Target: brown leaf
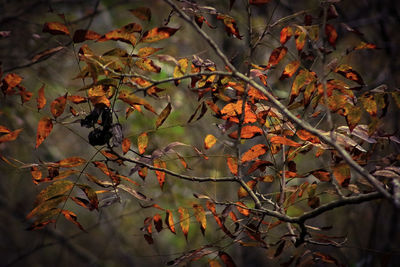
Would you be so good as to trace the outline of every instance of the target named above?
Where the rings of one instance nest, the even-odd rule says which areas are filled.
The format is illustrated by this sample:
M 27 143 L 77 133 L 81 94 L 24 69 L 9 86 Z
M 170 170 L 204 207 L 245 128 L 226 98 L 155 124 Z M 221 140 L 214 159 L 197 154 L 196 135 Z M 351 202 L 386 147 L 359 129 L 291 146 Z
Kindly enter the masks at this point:
M 172 36 L 178 30 L 180 30 L 178 28 L 162 27 L 157 27 L 145 32 L 142 37 L 141 42 L 148 43 L 156 42 L 161 40 L 166 39 Z
M 313 82 L 315 79 L 315 74 L 314 72 L 310 72 L 307 70 L 300 70 L 295 79 L 292 85 L 292 87 L 290 97 L 290 103 L 289 101 L 290 105 L 300 93 L 301 89 Z
M 352 69 L 352 67 L 346 64 L 341 64 L 334 70 L 335 72 L 345 77 L 346 78 L 351 80 L 361 85 L 365 85 L 364 84 L 362 77 L 357 72 Z
M 162 219 L 161 217 L 158 213 L 154 215 L 153 218 L 154 225 L 158 233 L 159 232 L 163 229 L 162 223 Z
M 172 108 L 171 103 L 168 103 L 167 105 L 162 111 L 158 117 L 156 121 L 156 129 L 160 127 L 164 122 L 167 118 L 171 112 Z
M 81 29 L 79 29 L 75 31 L 73 38 L 73 42 L 75 43 L 79 43 L 83 42 L 87 40 L 96 40 L 102 37 L 101 36 L 101 35 L 96 32 L 89 30 Z
M 151 19 L 151 10 L 149 8 L 145 7 L 140 7 L 133 9 L 129 10 L 132 14 L 141 20 L 146 21 L 150 21 Z
M 254 162 L 248 170 L 248 174 L 249 174 L 259 169 L 260 170 L 263 172 L 264 172 L 266 167 L 269 166 L 273 166 L 273 163 L 269 161 L 258 160 Z
M 51 104 L 51 112 L 55 118 L 59 117 L 64 111 L 66 103 L 68 93 L 64 94 L 66 95 L 56 98 Z
M 67 100 L 70 101 L 75 104 L 86 103 L 87 101 L 88 100 L 84 97 L 77 95 L 70 95 L 72 96 L 67 96 Z
M 138 141 L 137 139 L 138 145 L 138 149 L 140 154 L 143 154 L 145 151 L 147 147 L 148 143 L 148 137 L 147 132 L 144 132 L 138 136 Z
M 43 27 L 42 31 L 45 32 L 55 35 L 69 35 L 70 33 L 67 27 L 63 24 L 59 22 L 46 22 Z
M 129 151 L 131 144 L 131 143 L 130 139 L 126 138 L 124 138 L 122 144 L 122 148 L 123 154 L 125 154 Z
M 38 148 L 41 143 L 47 138 L 51 131 L 52 131 L 53 127 L 52 119 L 48 117 L 45 117 L 41 118 L 38 124 L 37 131 L 36 144 L 35 148 Z
M 44 90 L 45 86 L 44 83 L 38 91 L 37 101 L 37 105 L 38 111 L 43 108 L 46 104 L 47 101 L 45 97 Z
M 256 145 L 255 145 L 242 155 L 241 160 L 242 163 L 253 160 L 257 158 L 262 155 L 263 155 L 267 152 L 268 148 L 266 145 L 262 144 L 258 144 Z
M 144 47 L 140 48 L 138 52 L 138 56 L 142 58 L 145 58 L 153 54 L 162 49 L 162 48 L 147 47 Z
M 57 164 L 58 166 L 64 168 L 69 168 L 79 166 L 87 162 L 86 161 L 86 160 L 80 157 L 71 157 L 58 161 Z
M 217 141 L 216 137 L 211 134 L 209 134 L 205 137 L 204 142 L 204 147 L 205 149 L 209 149 L 214 146 Z

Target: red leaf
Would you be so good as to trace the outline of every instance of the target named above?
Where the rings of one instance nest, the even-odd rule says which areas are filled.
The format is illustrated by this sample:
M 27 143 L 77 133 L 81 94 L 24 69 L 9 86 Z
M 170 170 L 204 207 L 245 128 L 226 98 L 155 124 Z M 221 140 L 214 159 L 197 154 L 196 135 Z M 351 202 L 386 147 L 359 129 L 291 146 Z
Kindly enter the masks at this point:
M 327 37 L 328 42 L 335 48 L 336 47 L 337 33 L 333 25 L 329 24 L 326 24 L 325 28 L 325 32 Z
M 66 103 L 67 96 L 67 92 L 65 95 L 57 98 L 51 103 L 51 112 L 55 118 L 59 117 L 64 111 Z
M 48 22 L 44 24 L 42 32 L 47 32 L 54 35 L 69 35 L 70 33 L 67 27 L 63 24 L 59 22 Z
M 285 27 L 281 30 L 280 37 L 280 42 L 283 46 L 286 43 L 293 34 L 293 30 L 292 27 L 287 26 L 289 27 Z
M 4 142 L 14 141 L 18 136 L 22 130 L 23 129 L 18 129 L 16 130 L 11 132 L 4 135 L 0 136 L 0 144 Z
M 47 117 L 42 117 L 44 118 L 41 118 L 38 124 L 37 131 L 36 144 L 35 148 L 38 148 L 41 143 L 46 139 L 52 130 L 53 128 L 53 124 L 51 118 Z

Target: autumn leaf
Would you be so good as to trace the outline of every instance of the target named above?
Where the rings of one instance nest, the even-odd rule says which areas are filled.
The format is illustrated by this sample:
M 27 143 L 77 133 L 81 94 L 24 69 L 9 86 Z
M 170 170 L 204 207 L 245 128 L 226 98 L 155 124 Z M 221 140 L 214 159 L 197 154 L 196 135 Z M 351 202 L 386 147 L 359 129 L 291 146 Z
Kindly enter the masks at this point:
M 98 209 L 98 205 L 99 203 L 98 198 L 96 193 L 90 186 L 82 184 L 78 184 L 77 186 L 84 192 L 88 199 L 90 204 L 89 206 L 89 210 Z
M 268 65 L 267 67 L 269 68 L 278 64 L 283 58 L 286 54 L 287 52 L 287 48 L 283 46 L 280 47 L 276 48 L 272 51 L 272 52 L 269 58 Z
M 87 101 L 88 100 L 84 97 L 77 95 L 70 95 L 72 96 L 67 96 L 67 100 L 75 104 L 77 104 L 86 103 Z
M 19 85 L 23 79 L 22 77 L 17 74 L 13 73 L 9 73 L 3 78 L 2 82 L 1 89 L 5 96 L 6 95 L 13 95 L 15 94 L 15 90 L 13 90 L 13 88 Z
M 298 147 L 302 145 L 285 137 L 281 136 L 273 136 L 272 138 L 271 136 L 270 142 L 273 144 L 280 144 L 294 147 Z
M 290 100 L 289 104 L 293 103 L 293 102 L 298 95 L 300 94 L 300 90 L 315 80 L 315 77 L 314 72 L 310 72 L 307 70 L 300 70 L 295 79 L 292 85 L 291 93 L 290 96 Z
M 190 216 L 187 209 L 182 207 L 181 206 L 178 210 L 178 212 L 180 215 L 180 225 L 183 233 L 187 241 L 188 231 L 189 233 L 190 220 Z
M 226 253 L 222 251 L 219 251 L 218 255 L 220 258 L 224 263 L 226 267 L 236 267 L 236 265 L 231 257 L 231 256 Z
M 244 187 L 240 187 L 238 191 L 238 197 L 239 199 L 244 197 L 248 196 L 248 193 Z M 257 183 L 257 181 L 255 180 L 251 180 L 247 182 L 246 185 L 252 190 Z
M 51 131 L 52 131 L 53 127 L 52 119 L 48 117 L 45 117 L 41 118 L 38 124 L 37 131 L 36 144 L 35 148 L 38 148 L 41 143 L 47 138 Z
M 326 171 L 322 170 L 318 170 L 311 172 L 311 174 L 321 181 L 329 181 L 331 180 L 330 175 L 330 173 Z
M 253 160 L 266 153 L 268 149 L 268 148 L 266 145 L 262 144 L 259 144 L 255 145 L 249 150 L 242 155 L 241 160 L 242 163 Z
M 163 228 L 162 223 L 162 219 L 161 217 L 158 213 L 154 215 L 153 218 L 153 222 L 155 227 L 157 231 L 158 232 L 162 231 Z
M 283 72 L 280 77 L 280 81 L 281 80 L 292 77 L 299 67 L 301 62 L 296 60 L 286 65 Z
M 137 39 L 135 35 L 135 33 L 139 33 L 143 30 L 142 29 L 141 25 L 134 23 L 130 23 L 118 29 L 111 31 L 107 33 L 97 40 L 97 41 L 102 42 L 109 40 L 114 40 L 132 44 L 134 46 L 136 43 Z
M 0 136 L 0 144 L 4 142 L 14 141 L 18 136 L 22 130 L 23 129 L 17 129 L 17 130 L 10 132 L 4 135 Z
M 238 176 L 238 165 L 237 158 L 235 157 L 228 157 L 227 160 L 227 164 L 229 169 L 232 174 L 236 176 L 237 174 Z
M 296 132 L 297 136 L 302 140 L 311 142 L 312 143 L 320 143 L 320 141 L 318 137 L 313 135 L 307 131 L 302 129 Z
M 73 42 L 75 43 L 79 43 L 83 42 L 87 40 L 96 40 L 102 37 L 101 36 L 101 35 L 96 32 L 89 30 L 81 29 L 79 29 L 75 31 L 73 38 Z
M 147 145 L 149 141 L 149 139 L 147 135 L 147 132 L 145 132 L 143 133 L 138 136 L 138 141 L 137 139 L 138 145 L 139 153 L 142 154 L 146 151 Z
M 204 208 L 201 205 L 197 204 L 193 204 L 193 208 L 195 213 L 195 217 L 198 222 L 199 222 L 202 233 L 204 235 L 206 229 L 207 223 L 205 212 Z
M 132 106 L 137 105 L 142 105 L 147 109 L 152 112 L 156 114 L 156 113 L 154 109 L 146 100 L 141 98 L 126 90 L 121 90 L 119 93 L 118 99 L 119 99 L 123 101 Z
M 333 25 L 329 24 L 326 24 L 325 29 L 325 33 L 327 37 L 328 42 L 335 48 L 336 47 L 336 43 L 337 37 L 338 36 L 336 30 Z
M 45 97 L 44 92 L 45 85 L 43 84 L 39 90 L 38 89 L 37 104 L 38 111 L 43 108 L 46 104 L 47 101 Z
M 346 78 L 351 80 L 361 85 L 365 85 L 364 84 L 362 77 L 357 72 L 353 70 L 351 66 L 344 64 L 342 64 L 338 66 L 334 71 L 339 74 Z
M 354 50 L 369 49 L 377 49 L 377 46 L 375 44 L 362 42 L 354 48 Z
M 51 112 L 55 118 L 59 117 L 64 111 L 66 103 L 68 93 L 64 94 L 66 95 L 56 98 L 51 104 Z
M 258 160 L 254 162 L 248 170 L 247 174 L 248 173 L 249 174 L 257 170 L 262 170 L 260 171 L 264 172 L 266 167 L 269 166 L 273 166 L 273 163 L 269 161 L 259 160 Z
M 342 163 L 334 166 L 332 166 L 333 174 L 334 177 L 337 181 L 342 187 L 347 187 L 349 184 L 351 176 L 350 167 L 346 163 Z
M 165 107 L 157 118 L 156 123 L 156 129 L 160 127 L 168 117 L 171 112 L 172 108 L 171 103 L 168 103 L 166 107 Z
M 172 36 L 175 32 L 179 30 L 178 28 L 162 27 L 157 27 L 145 32 L 142 37 L 141 42 L 148 43 L 156 42 L 162 40 L 166 39 Z
M 135 60 L 135 65 L 141 69 L 145 71 L 148 71 L 156 73 L 160 73 L 161 69 L 159 66 L 155 65 L 153 61 L 151 59 L 145 58 L 141 58 L 136 61 Z
M 346 120 L 347 124 L 349 127 L 350 131 L 354 131 L 352 130 L 357 126 L 360 121 L 362 117 L 362 109 L 359 107 L 353 106 L 349 104 L 346 104 L 344 108 L 344 113 Z
M 162 48 L 147 47 L 143 47 L 139 49 L 138 53 L 138 57 L 145 58 L 151 55 L 152 55 L 158 51 L 162 49 Z
M 243 125 L 241 132 L 241 138 L 244 139 L 248 139 L 252 138 L 256 136 L 262 135 L 263 131 L 262 129 L 256 126 L 248 125 L 244 126 Z M 236 139 L 238 138 L 238 131 L 235 131 L 230 134 L 229 133 L 229 137 Z
M 228 34 L 228 35 L 232 35 L 241 40 L 242 38 L 242 37 L 239 33 L 239 31 L 235 20 L 231 17 L 227 15 L 221 14 L 217 14 L 217 20 L 222 20 L 225 26 L 225 29 Z
M 46 22 L 43 27 L 42 31 L 45 32 L 49 33 L 53 35 L 69 35 L 70 33 L 67 27 L 63 24 L 59 22 Z
M 131 143 L 130 139 L 126 138 L 124 138 L 122 142 L 122 148 L 123 154 L 125 154 L 129 151 L 131 144 Z
M 41 191 L 37 196 L 35 202 L 35 206 L 39 205 L 40 204 L 57 196 L 63 195 L 67 193 L 73 188 L 74 184 L 72 181 L 66 180 L 58 180 Z
M 155 172 L 161 188 L 162 190 L 165 180 L 165 176 L 166 176 L 165 172 L 156 170 Z M 158 168 L 162 168 L 165 169 L 166 167 L 166 162 L 161 160 L 162 159 L 154 159 L 153 163 L 154 167 Z
M 209 134 L 205 137 L 204 142 L 204 147 L 205 149 L 209 149 L 215 145 L 217 141 L 217 139 L 211 134 Z
M 285 27 L 281 30 L 280 35 L 280 43 L 283 45 L 288 41 L 293 34 L 293 28 L 289 26 L 287 27 Z
M 173 77 L 175 78 L 179 78 L 185 75 L 185 74 L 187 70 L 188 64 L 188 60 L 187 58 L 183 58 L 179 60 L 178 61 L 178 65 L 174 67 Z M 180 81 L 181 80 L 175 80 L 175 85 L 179 85 Z
M 363 94 L 361 98 L 361 101 L 363 105 L 365 110 L 372 116 L 376 116 L 377 114 L 377 104 L 374 98 L 373 94 L 366 92 L 368 93 Z
M 305 44 L 307 33 L 304 28 L 300 28 L 300 27 L 295 30 L 295 42 L 297 50 L 300 51 L 303 49 Z
M 132 14 L 141 20 L 146 21 L 150 21 L 151 19 L 151 10 L 149 8 L 145 7 L 140 7 L 133 9 L 129 10 Z
M 58 166 L 64 168 L 69 168 L 79 166 L 85 163 L 86 161 L 86 160 L 80 157 L 71 157 L 58 161 L 57 164 Z
M 165 222 L 168 227 L 173 234 L 176 234 L 173 218 L 172 213 L 170 210 L 166 210 L 166 215 Z

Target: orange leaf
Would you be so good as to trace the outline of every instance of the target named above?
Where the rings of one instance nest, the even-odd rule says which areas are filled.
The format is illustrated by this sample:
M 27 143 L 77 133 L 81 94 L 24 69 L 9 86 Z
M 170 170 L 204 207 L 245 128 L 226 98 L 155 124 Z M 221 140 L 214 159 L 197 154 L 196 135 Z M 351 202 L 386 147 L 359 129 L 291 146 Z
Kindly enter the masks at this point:
M 294 147 L 298 147 L 302 145 L 289 139 L 285 137 L 279 136 L 273 136 L 272 138 L 271 136 L 270 142 L 274 144 L 279 144 L 286 145 Z
M 149 43 L 156 42 L 161 40 L 166 39 L 172 36 L 178 29 L 179 28 L 161 27 L 157 27 L 145 32 L 142 37 L 141 41 L 145 43 Z
M 147 132 L 144 132 L 138 136 L 138 141 L 137 139 L 138 145 L 138 149 L 140 154 L 143 154 L 145 151 L 147 147 L 148 143 L 148 137 Z
M 302 140 L 311 142 L 312 143 L 320 143 L 320 141 L 318 137 L 313 135 L 307 131 L 302 129 L 303 130 L 298 130 L 296 133 L 298 137 Z
M 252 164 L 252 165 L 248 170 L 248 174 L 249 174 L 257 170 L 258 169 L 264 172 L 266 167 L 269 166 L 273 166 L 273 163 L 269 161 L 257 160 L 257 161 Z
M 315 171 L 311 172 L 311 174 L 321 181 L 329 181 L 331 180 L 330 175 L 330 173 L 326 171 L 320 170 Z
M 262 129 L 256 126 L 246 125 L 247 126 L 243 126 L 241 132 L 241 138 L 244 139 L 249 139 L 254 137 L 255 136 L 262 135 L 263 131 Z M 236 139 L 238 138 L 238 131 L 236 131 L 229 134 L 229 137 Z
M 126 138 L 124 138 L 122 144 L 122 148 L 123 154 L 125 154 L 129 151 L 131 144 L 131 143 L 130 139 Z
M 154 215 L 153 218 L 154 225 L 158 233 L 159 232 L 163 229 L 162 223 L 162 219 L 161 217 L 158 213 Z
M 15 87 L 20 84 L 23 78 L 17 74 L 13 73 L 8 73 L 3 79 L 1 89 L 5 95 L 14 95 L 15 93 L 16 92 L 12 89 Z
M 138 56 L 142 58 L 145 58 L 149 56 L 162 49 L 162 48 L 147 47 L 144 47 L 140 48 L 138 52 Z
M 132 106 L 137 105 L 142 105 L 147 109 L 152 112 L 156 114 L 155 110 L 153 108 L 146 100 L 141 98 L 126 90 L 121 90 L 119 93 L 118 99 L 122 100 L 123 101 Z
M 77 217 L 76 214 L 71 211 L 66 210 L 62 210 L 61 212 L 67 220 L 68 220 L 76 225 L 83 231 L 84 231 L 84 229 L 81 224 L 77 221 Z
M 209 134 L 205 137 L 204 141 L 204 145 L 205 149 L 209 149 L 213 146 L 214 146 L 217 140 L 214 135 Z
M 1 136 L 0 139 L 0 143 L 12 141 L 14 141 L 18 136 L 22 130 L 23 129 L 18 129 L 16 130 Z
M 145 7 L 140 7 L 133 9 L 129 10 L 132 14 L 141 20 L 146 21 L 150 21 L 151 19 L 151 10 L 149 8 Z
M 97 41 L 101 42 L 109 40 L 114 40 L 121 41 L 123 42 L 132 44 L 134 46 L 136 43 L 136 38 L 135 33 L 139 33 L 143 30 L 142 29 L 141 25 L 134 23 L 130 23 L 118 29 L 111 31 L 107 33 L 99 39 Z
M 51 112 L 55 118 L 59 117 L 64 111 L 66 103 L 67 96 L 67 92 L 65 95 L 57 98 L 51 103 Z
M 220 263 L 218 261 L 214 260 L 209 260 L 209 262 L 208 262 L 210 267 L 221 267 Z
M 69 35 L 70 33 L 67 27 L 63 24 L 59 22 L 48 22 L 44 24 L 42 32 L 47 32 L 54 35 Z
M 59 167 L 66 168 L 74 167 L 79 166 L 85 163 L 86 161 L 85 159 L 78 157 L 69 157 L 71 158 L 64 159 L 57 162 Z
M 250 214 L 250 210 L 246 209 L 247 208 L 243 208 L 241 207 L 246 207 L 246 205 L 242 202 L 239 201 L 235 203 L 240 206 L 236 206 L 237 210 L 242 214 L 245 216 L 249 216 Z
M 51 118 L 47 117 L 42 117 L 44 118 L 41 118 L 38 124 L 37 131 L 36 144 L 35 148 L 38 148 L 41 143 L 46 139 L 52 130 L 53 128 L 53 124 Z
M 2 125 L 0 125 L 0 133 L 9 133 L 12 131 L 10 130 L 6 127 Z
M 337 181 L 342 187 L 347 187 L 350 181 L 351 176 L 350 167 L 346 163 L 342 163 L 332 167 L 334 177 Z
M 244 187 L 240 187 L 238 191 L 238 198 L 242 198 L 248 196 L 248 193 Z M 253 189 L 257 182 L 256 180 L 251 180 L 246 183 L 249 188 L 252 189 Z
M 183 58 L 178 61 L 178 65 L 174 67 L 173 77 L 175 78 L 179 78 L 185 75 L 185 74 L 187 70 L 188 64 L 188 60 L 187 58 Z M 178 85 L 180 82 L 180 80 L 176 80 L 175 83 L 175 85 Z
M 269 68 L 278 64 L 283 58 L 286 54 L 287 52 L 287 48 L 283 46 L 280 47 L 276 48 L 272 51 L 272 52 L 269 58 L 268 65 L 267 67 Z
M 338 35 L 337 34 L 336 30 L 333 25 L 329 24 L 326 24 L 325 28 L 325 32 L 329 43 L 335 48 L 336 46 L 336 40 Z
M 238 173 L 238 165 L 237 158 L 235 157 L 228 157 L 227 159 L 227 163 L 228 167 L 232 174 L 236 176 Z
M 161 69 L 159 66 L 155 65 L 153 61 L 151 59 L 147 58 L 141 58 L 136 61 L 135 60 L 135 65 L 141 69 L 145 71 L 148 71 L 158 73 L 162 70 Z
M 170 210 L 166 210 L 166 215 L 165 222 L 172 233 L 176 234 L 173 218 L 172 214 Z
M 158 117 L 156 121 L 156 128 L 158 128 L 162 125 L 169 115 L 171 113 L 172 107 L 171 108 L 171 103 L 168 103 L 168 104 L 162 111 Z
M 87 40 L 96 40 L 100 38 L 102 36 L 96 32 L 89 30 L 79 29 L 75 31 L 73 38 L 73 42 L 75 43 L 79 43 L 83 42 Z
M 203 236 L 206 229 L 207 221 L 206 222 L 206 217 L 204 209 L 201 205 L 195 204 L 193 204 L 193 207 L 195 214 L 196 219 L 199 223 Z
M 32 166 L 30 170 L 32 177 L 32 179 L 35 184 L 38 184 L 42 178 L 42 173 L 38 168 L 37 166 L 33 166 L 33 168 Z
M 292 77 L 299 67 L 301 62 L 296 60 L 286 65 L 282 74 L 280 78 L 280 80 L 284 80 L 283 79 Z
M 166 176 L 165 172 L 156 170 L 155 172 L 161 188 L 162 190 L 165 180 L 165 176 Z M 166 167 L 166 162 L 165 162 L 160 159 L 154 159 L 153 163 L 154 167 L 161 168 L 165 169 Z
M 43 84 L 41 88 L 38 91 L 37 102 L 37 106 L 38 110 L 42 109 L 46 104 L 47 101 L 45 97 L 44 92 L 45 85 Z
M 216 18 L 219 20 L 222 20 L 225 26 L 225 31 L 229 34 L 227 35 L 232 35 L 241 40 L 242 38 L 242 37 L 239 33 L 239 31 L 235 20 L 231 17 L 227 15 L 222 14 L 218 14 Z
M 178 210 L 178 212 L 180 215 L 180 225 L 183 233 L 184 233 L 186 239 L 187 241 L 187 236 L 189 231 L 190 221 L 190 216 L 187 209 L 182 207 L 181 206 Z
M 334 70 L 335 72 L 345 77 L 346 78 L 351 80 L 361 85 L 365 85 L 364 84 L 362 77 L 361 78 L 360 74 L 353 70 L 351 66 L 345 64 L 341 64 Z
M 268 149 L 268 148 L 266 145 L 262 144 L 258 144 L 254 146 L 249 150 L 242 155 L 241 160 L 242 163 L 253 160 L 266 153 Z
M 281 30 L 280 37 L 280 42 L 283 46 L 286 43 L 293 34 L 293 31 L 292 27 L 285 27 Z
M 75 104 L 78 104 L 87 102 L 87 99 L 84 97 L 77 95 L 70 95 L 72 96 L 67 96 L 67 100 L 70 101 Z
M 375 44 L 362 42 L 354 48 L 354 50 L 369 49 L 377 49 L 377 46 Z

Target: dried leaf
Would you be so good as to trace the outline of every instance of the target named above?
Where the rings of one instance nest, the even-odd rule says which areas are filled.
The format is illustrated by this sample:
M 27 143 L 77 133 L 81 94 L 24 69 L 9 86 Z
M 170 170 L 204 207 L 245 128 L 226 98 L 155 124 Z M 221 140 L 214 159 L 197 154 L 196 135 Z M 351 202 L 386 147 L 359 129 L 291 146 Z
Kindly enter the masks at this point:
M 70 33 L 67 27 L 63 24 L 59 22 L 46 22 L 43 27 L 42 31 L 45 32 L 55 35 L 69 35 Z
M 154 225 L 157 231 L 158 232 L 162 231 L 163 228 L 162 223 L 162 219 L 161 217 L 158 213 L 154 215 L 153 218 Z
M 222 20 L 225 26 L 225 30 L 229 36 L 232 35 L 241 40 L 242 38 L 242 37 L 239 33 L 239 31 L 235 20 L 231 17 L 227 15 L 223 14 L 217 14 L 217 17 L 215 17 L 219 20 Z
M 297 136 L 302 140 L 311 142 L 316 144 L 321 142 L 320 141 L 318 137 L 312 134 L 305 130 L 301 129 L 296 132 Z
M 338 36 L 336 30 L 333 25 L 329 24 L 326 24 L 325 29 L 325 33 L 327 37 L 328 42 L 335 48 L 336 47 L 336 43 L 337 37 Z
M 198 249 L 189 251 L 189 252 L 171 261 L 167 262 L 167 265 L 170 266 L 174 266 L 179 265 L 184 266 L 183 263 L 192 261 L 197 260 L 205 256 L 210 254 L 215 253 L 215 249 L 212 249 L 210 245 L 206 245 Z
M 155 172 L 161 188 L 162 190 L 165 180 L 165 176 L 166 176 L 165 172 L 156 170 Z M 154 159 L 153 162 L 154 167 L 158 168 L 162 168 L 165 169 L 166 167 L 166 162 L 161 160 L 161 159 L 156 158 L 158 159 Z
M 172 214 L 170 210 L 166 210 L 166 215 L 165 222 L 168 227 L 172 233 L 176 234 L 173 218 Z
M 156 42 L 161 40 L 166 39 L 172 36 L 178 30 L 180 30 L 178 28 L 160 27 L 156 28 L 154 28 L 150 30 L 145 32 L 142 37 L 141 42 L 148 43 Z
M 74 184 L 73 182 L 66 180 L 58 180 L 41 191 L 37 196 L 35 200 L 35 206 L 37 206 L 42 203 L 55 197 L 63 195 L 69 192 L 73 188 Z
M 290 100 L 289 104 L 293 103 L 293 102 L 298 95 L 300 94 L 300 90 L 311 83 L 315 80 L 315 76 L 314 72 L 310 72 L 307 70 L 300 70 L 295 79 L 292 85 Z
M 342 187 L 347 187 L 349 184 L 351 176 L 350 167 L 346 163 L 342 163 L 334 166 L 332 166 L 333 174 L 334 177 L 337 181 Z
M 269 58 L 268 64 L 267 67 L 269 68 L 278 64 L 283 58 L 286 54 L 287 52 L 287 48 L 283 46 L 280 47 L 276 48 L 272 51 L 272 52 Z
M 252 138 L 256 136 L 262 135 L 263 131 L 262 129 L 256 126 L 248 125 L 244 126 L 243 126 L 241 130 L 241 138 L 244 139 L 248 139 Z M 229 134 L 229 137 L 236 139 L 238 138 L 238 131 L 236 131 Z
M 193 204 L 193 208 L 195 213 L 195 217 L 198 222 L 199 222 L 202 233 L 204 235 L 206 229 L 207 223 L 205 212 L 204 208 L 201 205 L 197 204 Z
M 75 43 L 79 43 L 83 42 L 87 40 L 96 40 L 102 37 L 101 36 L 101 35 L 96 32 L 89 30 L 81 29 L 79 29 L 75 31 L 73 38 L 73 42 Z
M 138 52 L 138 56 L 142 58 L 145 58 L 153 54 L 162 49 L 162 48 L 147 47 L 144 47 L 140 48 Z
M 130 139 L 126 138 L 124 138 L 122 142 L 122 148 L 123 154 L 125 154 L 129 151 L 131 144 L 131 143 Z
M 209 134 L 205 137 L 204 142 L 204 147 L 205 149 L 209 149 L 215 145 L 217 141 L 216 137 L 211 134 Z
M 156 114 L 155 110 L 153 108 L 146 100 L 141 98 L 126 90 L 121 90 L 119 93 L 118 99 L 119 99 L 123 101 L 132 106 L 137 105 L 142 105 L 147 109 L 152 112 Z
M 307 34 L 306 30 L 302 27 L 299 26 L 295 31 L 295 41 L 297 50 L 300 51 L 304 48 L 305 43 Z
M 174 67 L 173 77 L 175 78 L 179 78 L 185 75 L 185 74 L 187 70 L 188 64 L 188 60 L 187 58 L 183 58 L 178 61 L 178 65 Z M 175 85 L 179 85 L 180 81 L 181 80 L 175 80 Z
M 67 92 L 65 95 L 57 98 L 51 103 L 51 112 L 55 118 L 59 117 L 64 111 L 66 103 L 67 97 Z
M 258 144 L 256 145 L 255 145 L 242 155 L 241 160 L 242 163 L 253 160 L 257 158 L 262 155 L 263 155 L 267 152 L 268 148 L 266 145 L 262 144 Z
M 288 41 L 293 34 L 293 30 L 292 27 L 287 26 L 289 27 L 285 27 L 281 30 L 280 37 L 280 43 L 283 45 Z
M 37 104 L 38 111 L 43 108 L 46 104 L 47 101 L 45 97 L 44 92 L 45 85 L 43 84 L 39 90 L 38 89 Z
M 285 137 L 281 136 L 273 136 L 272 138 L 271 136 L 270 142 L 273 144 L 280 144 L 295 147 L 299 147 L 302 145 Z
M 162 111 L 158 117 L 156 121 L 156 129 L 160 127 L 164 122 L 167 118 L 171 112 L 172 108 L 171 103 L 168 103 L 167 105 Z
M 0 144 L 4 142 L 14 141 L 18 136 L 22 130 L 23 129 L 17 129 L 17 130 L 10 132 L 4 135 L 0 136 Z
M 58 161 L 57 164 L 58 166 L 63 168 L 67 168 L 79 166 L 87 162 L 86 161 L 86 160 L 80 157 L 71 157 Z
M 178 210 L 178 212 L 180 215 L 180 225 L 183 233 L 187 241 L 187 236 L 189 231 L 190 221 L 190 216 L 187 209 L 182 207 L 181 206 Z
M 147 58 L 141 58 L 136 61 L 135 60 L 135 65 L 141 69 L 145 71 L 148 71 L 156 73 L 160 73 L 161 69 L 159 66 L 155 65 L 153 61 L 151 59 Z
M 47 138 L 51 131 L 52 131 L 53 127 L 52 119 L 48 117 L 45 117 L 41 118 L 38 124 L 37 131 L 36 144 L 35 148 L 38 148 L 41 143 Z
M 148 137 L 147 132 L 144 132 L 138 136 L 138 141 L 137 139 L 139 153 L 142 154 L 144 153 L 147 147 L 148 143 Z
M 377 114 L 377 104 L 374 98 L 374 95 L 370 93 L 366 92 L 368 93 L 363 94 L 361 98 L 361 101 L 366 111 L 372 116 L 376 116 Z
M 114 40 L 121 41 L 123 42 L 132 44 L 133 46 L 135 45 L 137 40 L 135 34 L 135 33 L 139 33 L 143 30 L 142 29 L 141 25 L 134 23 L 130 23 L 118 29 L 109 32 L 102 36 L 98 41 L 101 42 L 109 40 Z
M 283 72 L 280 77 L 280 81 L 281 80 L 292 77 L 299 67 L 301 62 L 296 60 L 286 65 Z
M 346 78 L 351 80 L 361 85 L 364 85 L 363 79 L 362 78 L 359 73 L 358 73 L 352 69 L 352 67 L 346 64 L 341 64 L 334 70 L 335 72 L 345 77 Z

